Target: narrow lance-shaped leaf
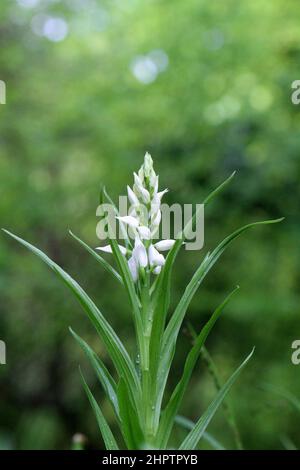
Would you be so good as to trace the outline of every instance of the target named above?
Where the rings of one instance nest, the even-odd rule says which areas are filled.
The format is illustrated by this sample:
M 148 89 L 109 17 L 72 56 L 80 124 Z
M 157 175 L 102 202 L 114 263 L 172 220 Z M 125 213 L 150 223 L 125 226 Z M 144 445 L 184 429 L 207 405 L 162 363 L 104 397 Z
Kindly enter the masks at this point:
M 160 275 L 153 297 L 153 308 L 154 312 L 153 317 L 152 331 L 150 349 L 150 364 L 152 377 L 154 375 L 155 377 L 161 349 L 161 340 L 164 329 L 168 309 L 170 300 L 170 287 L 172 268 L 178 253 L 184 241 L 189 235 L 198 214 L 197 211 L 186 225 L 183 230 L 178 236 L 175 243 L 167 256 L 165 265 Z M 223 182 L 204 200 L 203 204 L 206 205 L 220 192 L 227 186 L 234 176 L 235 172 L 234 172 Z
M 275 223 L 280 222 L 283 218 L 273 220 L 257 222 L 245 225 L 234 232 L 223 240 L 212 252 L 209 257 L 206 257 L 194 274 L 185 291 L 168 324 L 163 337 L 163 342 L 161 358 L 157 384 L 157 389 L 161 395 L 162 394 L 166 383 L 172 360 L 179 331 L 186 313 L 188 307 L 195 293 L 207 274 L 231 242 L 245 231 L 255 226 Z
M 26 247 L 44 261 L 47 265 L 51 267 L 58 276 L 69 288 L 80 302 L 97 331 L 101 337 L 107 349 L 119 375 L 124 377 L 132 395 L 137 401 L 140 400 L 140 383 L 136 371 L 127 351 L 115 332 L 91 299 L 76 281 L 58 265 L 54 262 L 43 252 L 29 243 L 6 230 L 3 231 Z
M 193 450 L 197 445 L 210 422 L 213 417 L 220 406 L 223 400 L 233 384 L 252 356 L 254 351 L 254 348 L 244 361 L 236 370 L 227 381 L 204 413 L 184 440 L 180 446 L 178 450 Z
M 114 380 L 104 364 L 101 360 L 89 345 L 78 335 L 70 327 L 69 330 L 76 341 L 77 341 L 87 356 L 104 390 L 106 395 L 110 402 L 116 414 L 116 416 L 119 420 L 119 409 L 117 396 L 116 391 L 117 386 Z
M 109 222 L 108 217 L 106 217 L 109 236 L 109 242 L 111 246 L 113 254 L 117 263 L 122 280 L 128 294 L 129 299 L 131 304 L 136 334 L 137 339 L 138 341 L 139 347 L 141 350 L 142 338 L 142 320 L 140 312 L 140 304 L 135 288 L 134 284 L 128 265 L 127 261 L 125 257 L 121 252 L 112 229 Z
M 80 369 L 81 380 L 86 393 L 91 405 L 97 420 L 97 422 L 107 450 L 120 450 L 110 428 L 101 410 L 87 384 Z
M 224 412 L 225 417 L 231 430 L 238 450 L 243 450 L 243 445 L 238 427 L 236 421 L 233 409 L 229 400 L 224 400 L 222 405 Z M 214 361 L 204 345 L 200 354 L 201 358 L 204 362 L 214 382 L 217 392 L 222 388 L 223 380 L 221 380 L 217 367 Z M 191 325 L 189 325 L 189 329 L 191 334 L 195 339 L 195 333 Z
M 213 436 L 209 433 L 204 431 L 203 436 L 203 440 L 204 440 L 215 450 L 226 450 L 224 446 Z M 183 416 L 179 415 L 177 415 L 175 419 L 175 422 L 180 426 L 185 429 L 189 430 L 189 431 L 193 429 L 195 425 L 195 423 L 191 420 Z
M 227 304 L 240 287 L 237 287 L 234 291 L 230 293 L 214 312 L 197 337 L 194 345 L 188 355 L 185 364 L 182 376 L 175 389 L 165 409 L 162 414 L 159 435 L 159 439 L 164 448 L 166 446 L 172 429 L 173 422 L 178 411 L 183 397 L 188 385 L 192 373 L 200 354 L 202 348 L 211 330 Z
M 105 260 L 102 256 L 97 253 L 88 245 L 78 237 L 70 231 L 69 230 L 70 235 L 82 245 L 96 260 L 96 261 L 100 263 L 105 270 L 111 274 L 122 284 L 123 284 L 122 278 L 121 277 L 117 271 L 110 265 L 110 263 Z
M 141 449 L 143 445 L 144 439 L 139 420 L 137 415 L 132 404 L 127 388 L 125 381 L 121 378 L 118 385 L 117 389 L 117 393 L 119 405 L 121 422 L 122 424 L 121 428 L 123 435 L 125 441 L 129 449 L 135 449 L 133 450 Z

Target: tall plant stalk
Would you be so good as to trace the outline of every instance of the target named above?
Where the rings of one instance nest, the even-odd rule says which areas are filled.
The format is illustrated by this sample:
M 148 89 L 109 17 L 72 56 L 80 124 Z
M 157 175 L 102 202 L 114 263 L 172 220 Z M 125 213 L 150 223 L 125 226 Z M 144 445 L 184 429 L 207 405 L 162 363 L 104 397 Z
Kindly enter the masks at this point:
M 71 329 L 72 334 L 87 356 L 114 411 L 116 422 L 120 429 L 123 439 L 118 442 L 82 374 L 83 385 L 96 417 L 105 446 L 108 450 L 126 449 L 167 449 L 172 443 L 172 431 L 192 374 L 208 335 L 225 307 L 236 291 L 231 292 L 216 309 L 195 338 L 194 343 L 184 363 L 181 378 L 167 400 L 165 392 L 180 330 L 190 303 L 207 274 L 231 242 L 245 231 L 254 226 L 278 222 L 282 219 L 251 223 L 240 228 L 224 239 L 212 252 L 207 254 L 187 285 L 183 295 L 174 311 L 169 314 L 169 306 L 172 270 L 178 253 L 184 242 L 188 238 L 196 218 L 196 212 L 176 239 L 155 241 L 161 218 L 161 200 L 166 191 L 158 191 L 158 177 L 155 173 L 150 155 L 146 153 L 143 165 L 135 176 L 133 189 L 128 186 L 128 197 L 132 206 L 128 215 L 120 217 L 114 205 L 114 211 L 123 233 L 128 234 L 128 227 L 134 235 L 134 244 L 128 236 L 125 240 L 125 246 L 119 245 L 114 236 L 108 218 L 109 245 L 100 247 L 97 252 L 78 237 L 70 233 L 80 244 L 115 280 L 127 293 L 130 304 L 135 332 L 137 353 L 136 358 L 128 352 L 118 335 L 89 296 L 71 276 L 39 249 L 6 230 L 5 232 L 33 252 L 47 264 L 72 292 L 82 305 L 105 346 L 114 366 L 117 379 L 105 365 L 102 360 L 82 338 Z M 208 408 L 193 425 L 184 439 L 177 447 L 183 450 L 196 448 L 201 438 L 206 436 L 206 429 L 233 384 L 252 356 L 252 351 L 231 376 L 224 385 L 219 387 L 217 395 Z M 204 200 L 205 206 L 228 185 L 234 175 L 232 175 Z M 115 260 L 115 267 L 98 252 L 111 253 Z M 104 188 L 100 199 L 112 202 Z M 210 438 L 210 443 L 217 442 Z

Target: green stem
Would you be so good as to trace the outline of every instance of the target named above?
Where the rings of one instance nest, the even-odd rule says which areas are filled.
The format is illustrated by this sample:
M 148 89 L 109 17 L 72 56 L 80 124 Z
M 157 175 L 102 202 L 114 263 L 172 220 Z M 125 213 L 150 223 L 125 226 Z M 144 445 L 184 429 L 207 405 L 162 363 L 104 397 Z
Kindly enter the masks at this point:
M 155 438 L 154 431 L 154 406 L 152 390 L 152 380 L 150 372 L 150 366 L 149 362 L 150 356 L 150 342 L 152 330 L 152 313 L 151 308 L 150 285 L 150 274 L 146 272 L 144 281 L 141 290 L 141 297 L 142 311 L 141 309 L 143 329 L 141 355 L 141 376 L 142 402 L 144 419 L 143 428 L 144 426 L 145 445 L 150 448 L 153 447 Z

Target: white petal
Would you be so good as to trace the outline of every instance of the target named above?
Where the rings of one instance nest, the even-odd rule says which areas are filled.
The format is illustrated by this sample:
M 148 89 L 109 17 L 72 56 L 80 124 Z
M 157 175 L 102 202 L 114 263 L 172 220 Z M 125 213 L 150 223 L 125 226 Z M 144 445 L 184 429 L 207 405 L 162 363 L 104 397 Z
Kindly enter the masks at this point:
M 145 187 L 142 187 L 138 188 L 140 192 L 144 203 L 148 204 L 150 201 L 150 195 L 149 191 L 144 188 Z
M 129 200 L 132 205 L 139 205 L 139 201 L 136 195 L 132 189 L 128 186 L 127 187 L 127 191 Z
M 142 182 L 139 176 L 134 172 L 134 180 L 135 184 L 138 188 L 139 189 L 143 187 Z
M 142 241 L 137 238 L 135 240 L 135 245 L 133 251 L 133 256 L 135 259 L 137 264 L 142 267 L 144 268 L 147 266 L 148 262 L 148 258 L 146 249 Z
M 164 256 L 160 254 L 153 245 L 150 245 L 149 250 L 148 248 L 149 263 L 151 267 L 156 266 L 163 266 L 165 262 Z
M 134 282 L 136 282 L 138 278 L 138 265 L 137 267 L 136 261 L 133 256 L 128 260 L 128 266 Z
M 110 245 L 109 245 L 102 247 L 98 247 L 96 248 L 97 250 L 109 253 L 112 253 L 112 249 Z M 120 250 L 123 255 L 126 255 L 127 251 L 125 247 L 121 245 L 118 245 Z
M 159 205 L 155 204 L 152 203 L 151 205 L 150 216 L 152 222 L 155 218 L 156 218 L 158 213 L 160 210 L 160 203 Z
M 156 214 L 154 216 L 151 223 L 152 227 L 152 229 L 158 227 L 161 221 L 161 212 L 159 209 Z
M 169 239 L 165 240 L 162 240 L 158 242 L 154 245 L 157 250 L 160 251 L 165 251 L 170 250 L 173 246 L 175 242 L 175 240 Z
M 115 217 L 122 222 L 136 229 L 139 224 L 138 220 L 135 217 L 131 216 L 126 216 L 118 217 L 119 216 Z
M 165 193 L 166 194 L 168 191 L 168 189 L 166 189 L 157 193 L 158 198 L 161 200 Z
M 127 251 L 127 249 L 123 246 L 118 244 L 118 246 L 120 250 L 123 255 L 126 255 Z
M 105 245 L 107 246 L 100 247 L 96 247 L 96 250 L 102 251 L 108 253 L 112 253 L 112 249 L 110 245 Z
M 139 226 L 138 229 L 138 231 L 142 239 L 144 239 L 149 240 L 151 237 L 151 233 L 149 228 L 145 226 Z
M 156 275 L 160 274 L 161 270 L 161 266 L 156 266 L 153 271 L 154 274 Z
M 154 174 L 150 179 L 150 182 L 151 186 L 154 190 L 154 194 L 157 194 L 158 190 L 158 186 L 159 176 Z

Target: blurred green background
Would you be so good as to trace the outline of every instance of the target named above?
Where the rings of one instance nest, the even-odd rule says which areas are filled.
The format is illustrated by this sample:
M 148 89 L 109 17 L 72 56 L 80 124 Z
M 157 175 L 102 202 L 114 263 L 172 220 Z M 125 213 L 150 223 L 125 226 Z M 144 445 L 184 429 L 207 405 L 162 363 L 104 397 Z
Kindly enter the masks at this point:
M 176 303 L 190 277 L 206 252 L 243 223 L 269 218 L 287 217 L 282 224 L 253 229 L 235 242 L 212 270 L 193 301 L 187 317 L 198 331 L 214 308 L 237 283 L 242 287 L 214 329 L 207 344 L 224 381 L 255 345 L 255 356 L 229 395 L 245 449 L 280 449 L 287 437 L 300 447 L 300 417 L 285 399 L 265 389 L 265 383 L 300 396 L 299 368 L 291 363 L 291 342 L 300 337 L 299 296 L 300 108 L 291 103 L 291 82 L 299 77 L 300 44 L 299 9 L 293 0 L 252 1 L 160 0 L 0 0 L 0 78 L 7 84 L 7 105 L 0 105 L 0 207 L 1 225 L 40 247 L 79 281 L 101 308 L 130 349 L 133 341 L 133 332 L 125 295 L 68 234 L 70 228 L 93 247 L 98 245 L 95 229 L 100 184 L 105 183 L 112 195 L 125 194 L 126 184 L 131 184 L 133 171 L 140 167 L 146 149 L 152 154 L 162 187 L 169 187 L 168 202 L 198 203 L 234 170 L 238 170 L 232 185 L 206 210 L 205 247 L 201 252 L 181 252 L 173 280 L 172 307 Z M 21 449 L 69 449 L 75 432 L 86 434 L 88 448 L 100 448 L 102 444 L 92 412 L 81 387 L 77 366 L 81 364 L 92 388 L 108 416 L 112 417 L 110 409 L 83 354 L 68 333 L 69 324 L 105 358 L 106 353 L 85 316 L 70 294 L 41 262 L 3 234 L 0 238 L 0 338 L 7 344 L 7 365 L 0 365 L 0 447 Z M 189 389 L 182 412 L 191 419 L 197 419 L 215 394 L 214 383 L 204 363 L 200 361 Z M 223 412 L 219 411 L 208 430 L 227 447 L 236 448 Z M 190 340 L 183 330 L 170 381 L 171 386 L 179 376 Z

